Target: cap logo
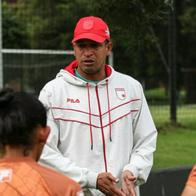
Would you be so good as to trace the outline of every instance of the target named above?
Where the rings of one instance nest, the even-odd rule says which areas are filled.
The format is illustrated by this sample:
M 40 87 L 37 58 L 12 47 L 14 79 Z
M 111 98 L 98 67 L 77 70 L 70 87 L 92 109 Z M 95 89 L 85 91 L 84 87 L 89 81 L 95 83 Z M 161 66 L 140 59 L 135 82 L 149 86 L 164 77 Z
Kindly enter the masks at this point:
M 94 21 L 90 20 L 85 20 L 87 21 L 84 21 L 83 25 L 83 29 L 88 30 L 92 29 L 94 24 Z

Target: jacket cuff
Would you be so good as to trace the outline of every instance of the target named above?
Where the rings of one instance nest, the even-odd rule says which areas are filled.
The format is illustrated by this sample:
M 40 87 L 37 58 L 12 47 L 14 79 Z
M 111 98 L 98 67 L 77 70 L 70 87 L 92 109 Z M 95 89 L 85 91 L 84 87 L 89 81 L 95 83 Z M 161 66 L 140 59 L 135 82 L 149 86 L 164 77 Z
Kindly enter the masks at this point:
M 139 186 L 145 183 L 145 180 L 139 176 L 139 172 L 137 168 L 135 166 L 131 165 L 126 165 L 123 169 L 123 171 L 128 170 L 133 173 L 134 177 L 136 177 L 135 185 L 138 186 Z
M 97 180 L 98 173 L 93 172 L 89 172 L 87 175 L 87 177 L 88 185 L 86 185 L 90 188 L 96 188 Z
M 132 165 L 126 165 L 123 169 L 123 171 L 128 170 L 133 173 L 134 177 L 138 178 L 139 173 L 136 167 Z

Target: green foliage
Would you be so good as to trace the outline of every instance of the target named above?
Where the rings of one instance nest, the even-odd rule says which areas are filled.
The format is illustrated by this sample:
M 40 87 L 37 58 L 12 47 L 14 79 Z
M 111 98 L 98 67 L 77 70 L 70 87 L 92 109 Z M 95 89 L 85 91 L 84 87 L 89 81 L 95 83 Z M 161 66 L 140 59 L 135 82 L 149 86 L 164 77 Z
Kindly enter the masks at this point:
M 105 0 L 95 1 L 91 0 L 95 14 L 99 16 L 104 18 L 110 25 L 111 32 L 112 38 L 114 45 L 114 57 L 115 67 L 122 72 L 143 79 L 145 74 L 143 70 L 153 63 L 148 61 L 147 54 L 152 53 L 157 53 L 151 48 L 155 46 L 152 45 L 153 37 L 148 28 L 165 17 L 164 13 L 166 6 L 163 1 L 146 1 L 136 0 L 132 1 L 118 0 Z M 153 72 L 154 76 L 156 74 Z
M 75 0 L 71 1 L 65 0 L 61 0 L 57 1 L 53 0 L 45 0 L 41 1 L 37 0 L 18 0 L 16 6 L 18 7 L 17 12 L 13 11 L 11 15 L 16 15 L 15 22 L 20 22 L 24 30 L 19 28 L 20 34 L 24 33 L 23 37 L 19 39 L 15 38 L 12 39 L 13 41 L 6 42 L 5 47 L 12 45 L 22 40 L 29 45 L 17 47 L 37 49 L 72 49 L 71 41 L 73 36 L 73 32 L 76 22 L 80 17 L 88 15 L 94 15 L 102 17 L 109 25 L 114 46 L 113 50 L 114 54 L 115 69 L 127 74 L 135 77 L 141 81 L 148 81 L 149 87 L 158 85 L 159 81 L 163 81 L 166 77 L 159 77 L 159 75 L 167 76 L 161 62 L 160 57 L 155 46 L 155 43 L 158 38 L 154 36 L 150 30 L 151 27 L 155 26 L 159 23 L 164 23 L 167 13 L 168 6 L 161 0 L 152 0 L 148 1 L 142 0 L 109 0 L 87 0 Z
M 183 27 L 182 29 L 182 33 L 184 34 L 188 34 L 189 36 L 194 35 L 195 35 L 196 31 L 196 7 L 190 7 L 188 8 L 187 8 L 183 15 L 182 15 L 179 17 L 181 21 L 182 27 Z M 194 38 L 195 38 L 195 36 L 191 37 Z
M 187 95 L 186 99 L 188 103 L 195 103 L 196 99 L 196 91 L 192 90 L 196 88 L 195 65 L 196 58 L 195 54 L 196 46 L 196 40 L 195 36 L 196 30 L 196 1 L 191 0 L 189 1 L 181 1 L 180 0 L 181 4 L 178 9 L 182 11 L 181 12 L 178 17 L 178 19 L 180 26 L 179 30 L 178 49 L 178 58 L 179 66 L 183 72 L 185 80 L 184 87 L 185 85 L 185 90 L 187 91 Z
M 168 89 L 163 87 L 158 87 L 160 88 L 156 88 L 145 90 L 145 94 L 147 101 L 151 104 L 158 104 L 156 105 L 168 104 L 169 100 L 169 94 Z M 180 104 L 185 103 L 186 95 L 185 91 L 183 89 L 181 90 L 175 93 L 177 93 L 177 103 Z
M 168 100 L 168 93 L 167 93 L 165 88 L 157 88 L 153 89 L 145 90 L 145 94 L 146 98 L 148 101 L 155 100 L 165 102 L 165 100 Z
M 3 20 L 2 24 L 3 34 L 3 47 L 6 48 L 28 48 L 29 46 L 28 39 L 27 30 L 22 20 L 18 17 L 18 12 L 19 8 L 16 4 L 15 6 L 7 4 L 8 3 L 4 2 L 2 4 L 2 16 Z

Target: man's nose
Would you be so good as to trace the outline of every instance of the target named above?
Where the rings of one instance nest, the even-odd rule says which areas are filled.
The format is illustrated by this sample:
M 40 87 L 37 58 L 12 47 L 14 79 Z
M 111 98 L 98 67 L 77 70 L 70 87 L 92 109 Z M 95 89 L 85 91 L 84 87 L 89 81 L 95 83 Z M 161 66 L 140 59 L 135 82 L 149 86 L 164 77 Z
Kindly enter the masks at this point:
M 89 46 L 86 46 L 84 49 L 84 55 L 89 56 L 91 56 L 93 53 L 93 48 Z

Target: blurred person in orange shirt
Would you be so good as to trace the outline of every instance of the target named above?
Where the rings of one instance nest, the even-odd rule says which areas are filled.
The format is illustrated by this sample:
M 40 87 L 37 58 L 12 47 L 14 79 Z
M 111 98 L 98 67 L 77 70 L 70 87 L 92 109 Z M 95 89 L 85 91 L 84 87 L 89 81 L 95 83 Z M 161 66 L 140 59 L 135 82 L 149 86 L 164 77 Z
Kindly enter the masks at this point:
M 196 196 L 196 164 L 192 169 L 190 173 L 187 181 L 181 196 Z
M 29 94 L 22 92 L 14 92 L 9 89 L 3 89 L 0 93 L 0 153 L 1 157 L 0 162 L 0 195 L 3 196 L 51 196 L 76 196 L 83 195 L 79 184 L 67 177 L 51 169 L 41 166 L 36 162 L 39 158 L 50 131 L 50 129 L 46 124 L 46 112 L 44 107 L 38 99 Z

